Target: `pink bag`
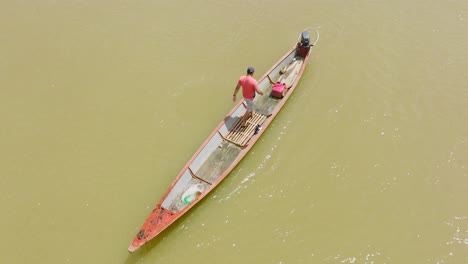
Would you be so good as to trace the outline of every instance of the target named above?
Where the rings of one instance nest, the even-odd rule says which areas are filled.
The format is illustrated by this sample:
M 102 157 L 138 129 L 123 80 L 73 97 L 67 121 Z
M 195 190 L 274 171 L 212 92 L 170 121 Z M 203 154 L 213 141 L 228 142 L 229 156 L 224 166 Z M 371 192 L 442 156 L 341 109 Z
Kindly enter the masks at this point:
M 284 83 L 280 83 L 278 82 L 274 84 L 272 88 L 271 96 L 277 98 L 283 98 L 286 92 L 286 85 Z

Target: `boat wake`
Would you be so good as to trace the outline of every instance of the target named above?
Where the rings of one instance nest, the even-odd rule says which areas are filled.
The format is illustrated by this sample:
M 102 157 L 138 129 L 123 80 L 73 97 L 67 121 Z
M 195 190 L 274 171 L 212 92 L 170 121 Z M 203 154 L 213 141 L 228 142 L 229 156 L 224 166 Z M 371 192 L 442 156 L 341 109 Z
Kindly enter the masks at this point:
M 250 172 L 243 178 L 238 186 L 233 190 L 223 199 L 223 198 L 218 201 L 228 200 L 232 198 L 235 194 L 240 194 L 240 192 L 248 187 L 247 183 L 252 181 L 252 185 L 255 180 L 254 177 L 258 174 L 256 173 L 260 171 L 269 166 L 267 166 L 267 165 L 278 146 L 277 143 L 273 144 L 269 152 L 265 156 L 258 166 L 256 167 L 255 171 Z M 284 126 L 279 133 L 280 134 L 276 137 L 277 141 L 276 142 L 280 141 L 284 135 L 286 135 L 287 126 Z M 274 166 L 268 167 L 274 170 L 276 166 L 272 165 Z M 289 124 L 292 121 L 288 121 Z M 240 171 L 237 173 L 241 173 L 241 169 Z

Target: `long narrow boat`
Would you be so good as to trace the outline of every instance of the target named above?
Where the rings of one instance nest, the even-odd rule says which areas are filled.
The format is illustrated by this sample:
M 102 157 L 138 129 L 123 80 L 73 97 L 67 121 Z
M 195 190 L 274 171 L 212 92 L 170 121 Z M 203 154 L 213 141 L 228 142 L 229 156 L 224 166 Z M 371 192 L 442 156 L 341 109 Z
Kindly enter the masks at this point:
M 258 80 L 258 86 L 264 92 L 264 96 L 256 96 L 254 100 L 254 114 L 247 121 L 247 126 L 241 126 L 241 120 L 246 110 L 246 104 L 241 100 L 215 129 L 184 167 L 155 207 L 133 240 L 128 249 L 131 253 L 155 237 L 195 205 L 222 181 L 233 169 L 249 151 L 258 140 L 294 91 L 300 79 L 309 60 L 311 48 L 318 42 L 319 34 L 315 28 L 308 28 L 301 33 L 297 42 L 273 67 Z M 314 33 L 315 37 L 314 44 L 310 40 L 310 33 Z

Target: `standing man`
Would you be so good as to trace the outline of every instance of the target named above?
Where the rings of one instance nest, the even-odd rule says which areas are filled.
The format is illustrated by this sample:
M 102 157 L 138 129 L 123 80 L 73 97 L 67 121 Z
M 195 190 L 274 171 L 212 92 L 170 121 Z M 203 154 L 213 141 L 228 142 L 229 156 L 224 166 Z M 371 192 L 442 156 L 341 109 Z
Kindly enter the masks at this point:
M 240 87 L 242 87 L 242 94 L 247 106 L 246 112 L 243 117 L 242 122 L 242 126 L 245 127 L 248 119 L 252 116 L 253 108 L 254 105 L 253 100 L 255 96 L 255 92 L 263 96 L 263 92 L 258 87 L 258 83 L 253 77 L 254 71 L 255 71 L 253 67 L 248 67 L 247 71 L 247 75 L 241 76 L 238 82 L 233 95 L 233 101 L 236 102 L 237 98 L 236 96 Z

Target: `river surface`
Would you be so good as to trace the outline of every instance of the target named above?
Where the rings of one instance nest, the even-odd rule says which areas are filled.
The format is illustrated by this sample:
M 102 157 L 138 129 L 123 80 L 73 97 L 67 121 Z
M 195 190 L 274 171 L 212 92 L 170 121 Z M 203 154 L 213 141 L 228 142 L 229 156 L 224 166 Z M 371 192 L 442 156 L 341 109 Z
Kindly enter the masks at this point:
M 148 1 L 21 0 L 0 2 L 0 209 L 0 263 L 24 264 L 87 263 L 131 264 L 160 263 L 273 263 L 277 264 L 314 263 L 468 263 L 468 0 L 405 1 L 364 0 L 218 1 Z M 310 26 L 318 26 L 321 36 L 298 87 L 291 98 L 255 147 L 229 176 L 197 206 L 153 241 L 135 253 L 129 254 L 126 249 L 153 207 L 194 152 L 234 105 L 231 98 L 236 82 L 248 66 L 254 66 L 258 78 L 293 45 L 302 30 Z

